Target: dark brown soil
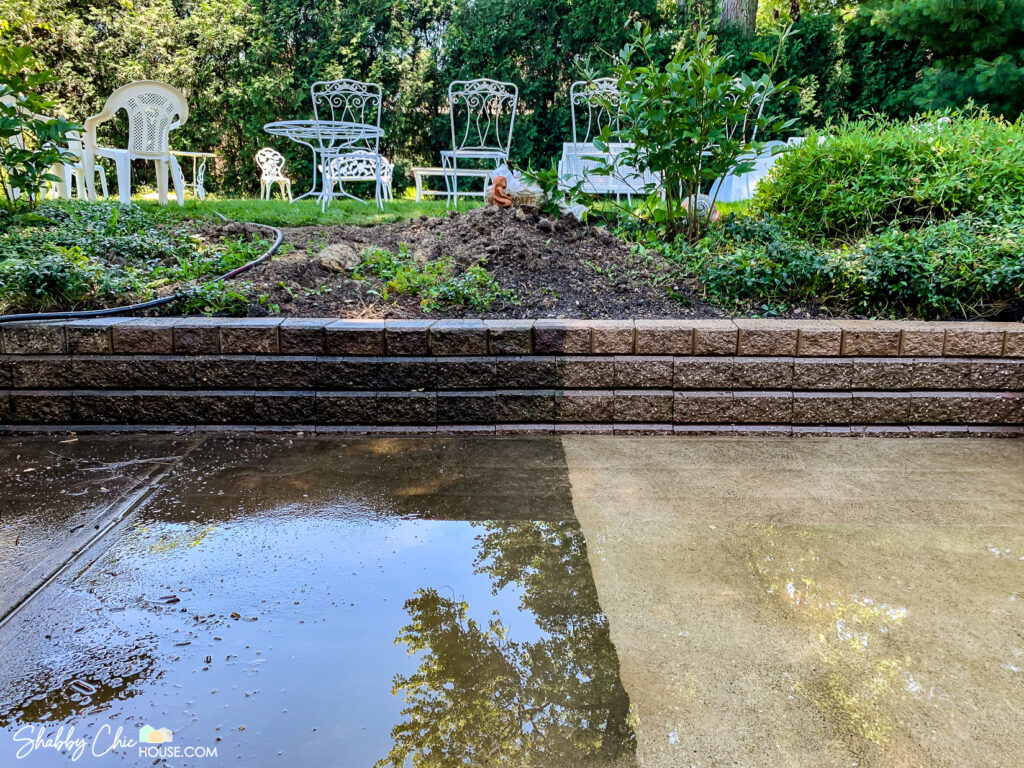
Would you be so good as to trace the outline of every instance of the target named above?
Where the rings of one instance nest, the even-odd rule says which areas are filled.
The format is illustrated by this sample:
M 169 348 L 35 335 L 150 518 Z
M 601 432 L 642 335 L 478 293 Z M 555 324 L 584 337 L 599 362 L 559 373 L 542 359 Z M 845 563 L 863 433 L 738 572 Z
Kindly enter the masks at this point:
M 352 266 L 366 248 L 375 246 L 396 252 L 402 244 L 417 261 L 451 258 L 457 273 L 482 262 L 504 289 L 514 290 L 514 302 L 496 302 L 484 313 L 461 307 L 432 311 L 429 316 L 626 318 L 631 317 L 713 317 L 725 314 L 699 300 L 689 282 L 668 262 L 657 256 L 633 256 L 629 247 L 602 228 L 584 225 L 570 219 L 550 219 L 533 210 L 482 208 L 442 218 L 423 217 L 409 222 L 368 227 L 344 226 L 285 229 L 285 241 L 293 249 L 239 278 L 251 282 L 254 294 L 269 294 L 269 303 L 279 305 L 282 315 L 354 317 L 415 317 L 424 315 L 417 296 L 390 296 L 386 301 L 380 298 L 381 283 L 378 279 L 353 280 L 343 264 L 330 270 L 321 263 L 321 255 Z M 232 225 L 207 229 L 207 236 L 238 234 L 218 231 Z M 251 308 L 254 314 L 265 310 L 262 306 Z

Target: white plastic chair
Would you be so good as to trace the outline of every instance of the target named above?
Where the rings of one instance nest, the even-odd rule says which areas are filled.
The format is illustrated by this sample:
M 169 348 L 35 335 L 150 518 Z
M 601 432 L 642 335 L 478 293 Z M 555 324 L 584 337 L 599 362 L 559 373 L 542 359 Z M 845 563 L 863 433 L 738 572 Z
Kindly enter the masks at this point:
M 376 201 L 379 208 L 384 206 L 383 180 L 380 174 L 386 162 L 380 153 L 382 90 L 378 84 L 348 79 L 330 81 L 318 81 L 310 88 L 315 121 L 327 120 L 352 124 L 353 130 L 345 140 L 332 139 L 326 132 L 319 142 L 320 170 L 324 175 L 320 197 L 323 210 L 335 195 L 334 188 L 337 184 L 338 194 L 354 199 L 360 199 L 344 191 L 343 181 L 365 180 L 374 181 Z M 326 175 L 333 168 L 337 168 L 340 174 L 331 179 Z M 371 169 L 373 173 L 368 179 L 358 173 Z M 336 159 L 348 156 L 349 160 L 335 164 Z
M 283 197 L 286 193 L 290 203 L 293 199 L 290 178 L 283 173 L 283 168 L 286 162 L 284 157 L 274 149 L 265 146 L 256 153 L 256 162 L 261 172 L 260 184 L 261 190 L 261 198 L 265 200 L 271 200 L 272 188 L 275 183 L 279 184 Z
M 114 160 L 117 173 L 119 198 L 124 205 L 131 202 L 131 161 L 135 159 L 151 160 L 155 163 L 159 201 L 162 206 L 168 203 L 168 170 L 172 174 L 178 205 L 184 205 L 184 181 L 177 160 L 170 154 L 169 133 L 186 122 L 189 115 L 188 105 L 183 94 L 175 88 L 162 82 L 146 80 L 131 83 L 117 89 L 108 98 L 101 112 L 85 121 L 83 167 L 90 200 L 96 199 L 93 175 L 97 156 Z M 122 109 L 126 111 L 129 123 L 128 147 L 124 149 L 99 147 L 96 132 L 99 125 L 110 120 Z
M 452 142 L 452 149 L 442 151 L 441 155 L 449 201 L 458 204 L 458 160 L 490 161 L 497 167 L 508 160 L 518 102 L 518 89 L 515 84 L 484 78 L 467 81 L 454 81 L 449 85 L 448 96 Z

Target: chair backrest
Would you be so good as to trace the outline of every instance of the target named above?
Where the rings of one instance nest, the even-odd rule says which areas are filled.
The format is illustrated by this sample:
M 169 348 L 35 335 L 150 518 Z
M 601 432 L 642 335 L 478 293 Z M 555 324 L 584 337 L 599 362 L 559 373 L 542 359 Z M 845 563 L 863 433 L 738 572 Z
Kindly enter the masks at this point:
M 607 124 L 614 129 L 618 127 L 618 114 L 609 105 L 617 105 L 619 92 L 615 78 L 599 78 L 592 81 L 578 81 L 571 84 L 570 91 L 570 105 L 571 111 L 573 144 L 591 142 Z
M 474 149 L 495 150 L 508 154 L 510 147 L 518 100 L 518 88 L 515 84 L 484 78 L 467 81 L 454 81 L 449 85 L 448 95 L 453 151 Z
M 133 154 L 145 157 L 159 157 L 169 154 L 169 132 L 188 121 L 189 110 L 185 97 L 178 89 L 158 81 L 145 80 L 130 83 L 117 89 L 109 96 L 101 112 L 87 121 L 87 128 L 95 126 L 112 118 L 121 108 L 126 111 L 129 124 L 128 148 Z
M 317 81 L 310 87 L 315 120 L 327 120 L 371 125 L 379 129 L 381 121 L 382 97 L 381 85 L 349 79 L 340 79 L 331 81 Z M 374 137 L 346 143 L 345 147 L 364 148 L 377 152 L 379 147 L 379 135 Z M 335 142 L 328 139 L 320 142 L 324 148 L 329 149 L 335 146 Z
M 264 147 L 257 151 L 255 158 L 263 177 L 276 179 L 281 177 L 286 160 L 282 155 L 272 148 Z

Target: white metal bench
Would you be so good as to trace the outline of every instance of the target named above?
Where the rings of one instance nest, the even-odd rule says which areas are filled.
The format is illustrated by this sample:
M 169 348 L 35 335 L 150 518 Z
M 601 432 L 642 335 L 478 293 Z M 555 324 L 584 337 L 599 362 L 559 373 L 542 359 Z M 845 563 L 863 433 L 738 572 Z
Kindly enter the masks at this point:
M 412 171 L 414 178 L 416 192 L 415 201 L 420 201 L 424 195 L 442 196 L 446 198 L 451 197 L 451 192 L 447 190 L 433 190 L 424 188 L 424 177 L 444 177 L 454 174 L 460 177 L 483 179 L 485 188 L 494 170 L 465 168 L 459 168 L 454 170 L 437 167 L 413 167 Z M 460 191 L 459 196 L 466 196 L 483 197 L 486 190 L 474 191 Z

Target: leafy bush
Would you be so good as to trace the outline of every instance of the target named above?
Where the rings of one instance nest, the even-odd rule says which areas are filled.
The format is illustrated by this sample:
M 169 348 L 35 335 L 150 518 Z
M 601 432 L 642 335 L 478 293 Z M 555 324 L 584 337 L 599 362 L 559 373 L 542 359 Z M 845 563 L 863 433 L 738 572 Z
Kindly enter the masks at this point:
M 420 304 L 427 312 L 450 307 L 468 307 L 478 310 L 485 310 L 495 301 L 513 299 L 513 293 L 503 289 L 489 272 L 479 263 L 459 274 L 454 274 L 454 265 L 450 259 L 440 259 L 420 264 L 411 258 L 405 245 L 401 245 L 398 254 L 379 248 L 370 248 L 363 252 L 360 263 L 352 270 L 354 279 L 378 278 L 384 283 L 379 295 L 387 301 L 391 293 L 422 296 Z
M 828 139 L 820 146 L 813 131 L 803 145 L 779 158 L 768 177 L 760 182 L 754 202 L 754 211 L 784 218 L 788 226 L 798 235 L 816 240 L 851 240 L 870 232 L 878 232 L 893 223 L 905 228 L 1004 206 L 1024 204 L 1024 124 L 995 119 L 983 112 L 974 110 L 928 114 L 904 123 L 880 117 L 842 123 L 828 132 Z
M 1016 208 L 1007 211 L 965 215 L 916 229 L 903 229 L 895 223 L 855 243 L 824 248 L 792 235 L 778 220 L 731 216 L 696 246 L 668 250 L 669 257 L 679 262 L 701 282 L 705 296 L 729 308 L 773 313 L 801 305 L 813 305 L 832 312 L 875 316 L 932 319 L 986 315 L 1023 302 L 1024 279 L 1024 209 Z

